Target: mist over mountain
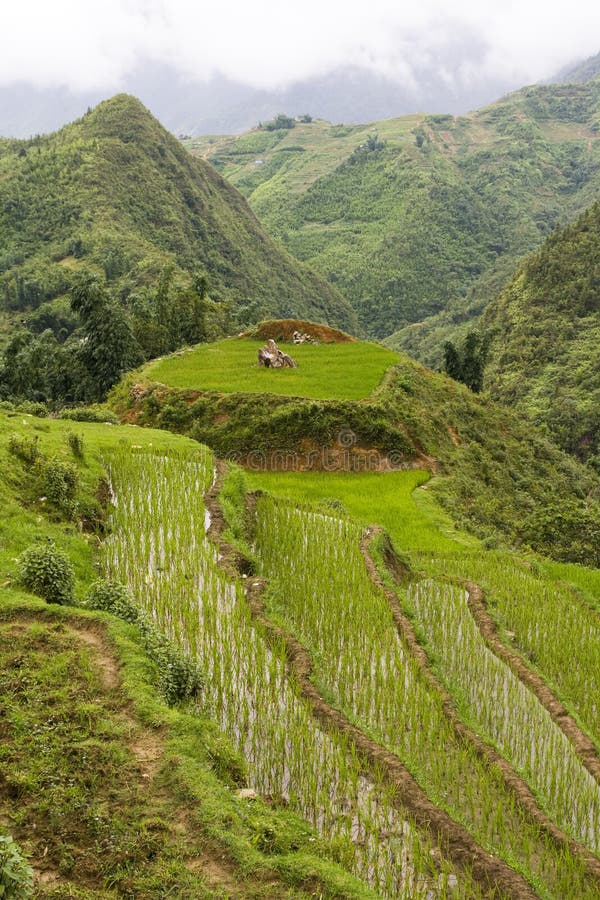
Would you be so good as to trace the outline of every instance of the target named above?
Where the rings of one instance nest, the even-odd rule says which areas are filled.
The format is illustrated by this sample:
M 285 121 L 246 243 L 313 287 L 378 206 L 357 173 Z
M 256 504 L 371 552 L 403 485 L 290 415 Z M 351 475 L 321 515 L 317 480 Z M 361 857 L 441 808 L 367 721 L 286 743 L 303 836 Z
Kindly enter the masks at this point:
M 491 78 L 459 82 L 447 75 L 457 64 L 462 48 L 456 47 L 451 55 L 433 64 L 424 63 L 416 73 L 416 83 L 404 85 L 393 79 L 357 66 L 340 67 L 324 75 L 295 82 L 286 88 L 270 90 L 258 89 L 218 74 L 205 82 L 186 79 L 171 66 L 155 63 L 145 64 L 123 80 L 121 90 L 139 98 L 169 131 L 191 135 L 240 133 L 283 111 L 290 115 L 300 115 L 305 113 L 334 122 L 359 123 L 419 112 L 462 114 L 491 101 L 520 85 L 512 78 Z M 94 91 L 74 92 L 66 88 L 39 88 L 24 82 L 0 87 L 0 134 L 4 136 L 26 138 L 58 129 L 115 92 L 111 91 Z
M 600 75 L 600 53 L 599 53 L 572 66 L 566 67 L 560 71 L 553 81 L 560 83 L 584 83 L 592 80 Z

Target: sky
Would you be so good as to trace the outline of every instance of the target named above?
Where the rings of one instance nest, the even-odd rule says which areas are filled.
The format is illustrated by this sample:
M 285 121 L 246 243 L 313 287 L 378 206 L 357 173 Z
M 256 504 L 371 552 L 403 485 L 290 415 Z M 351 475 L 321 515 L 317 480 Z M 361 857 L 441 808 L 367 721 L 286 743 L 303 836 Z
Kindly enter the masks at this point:
M 600 52 L 600 0 L 497 0 L 493 3 L 486 0 L 361 0 L 184 0 L 0 0 L 0 86 L 22 81 L 41 87 L 66 87 L 73 91 L 118 90 L 123 79 L 147 61 L 170 65 L 187 79 L 207 81 L 216 73 L 257 88 L 282 88 L 312 76 L 319 76 L 346 64 L 362 66 L 393 79 L 410 89 L 426 69 L 457 87 L 495 78 L 525 84 L 548 78 L 565 65 Z

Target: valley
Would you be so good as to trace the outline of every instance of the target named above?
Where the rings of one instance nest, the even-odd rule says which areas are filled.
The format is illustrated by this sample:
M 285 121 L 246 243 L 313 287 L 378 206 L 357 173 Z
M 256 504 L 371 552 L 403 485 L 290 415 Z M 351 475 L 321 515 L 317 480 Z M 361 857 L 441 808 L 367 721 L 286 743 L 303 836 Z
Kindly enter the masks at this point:
M 600 675 L 598 569 L 576 565 L 568 540 L 554 542 L 552 562 L 525 545 L 510 551 L 492 517 L 478 526 L 452 481 L 467 464 L 472 439 L 464 428 L 480 402 L 471 392 L 401 356 L 358 341 L 294 346 L 303 380 L 288 385 L 289 371 L 256 368 L 257 335 L 207 345 L 151 363 L 115 389 L 97 419 L 117 414 L 136 426 L 36 417 L 7 407 L 0 414 L 4 510 L 0 545 L 6 578 L 1 609 L 7 732 L 0 746 L 8 767 L 0 785 L 0 815 L 32 867 L 37 896 L 58 897 L 75 888 L 84 897 L 152 896 L 157 878 L 178 896 L 335 897 L 596 897 L 600 888 L 600 753 L 594 685 Z M 349 441 L 332 470 L 276 471 L 234 464 L 245 443 L 245 404 L 259 408 L 263 397 L 265 429 L 274 447 L 298 450 L 312 428 L 314 444 L 336 425 L 353 417 L 354 431 L 333 434 L 329 443 Z M 101 829 L 117 828 L 92 781 L 84 782 L 68 756 L 59 764 L 59 747 L 94 747 L 101 721 L 115 762 L 103 778 L 115 817 L 117 801 L 126 757 L 130 791 L 145 778 L 135 815 L 139 836 L 119 827 L 108 852 L 99 855 Z M 63 551 L 73 568 L 75 591 L 68 603 L 44 602 L 23 587 L 23 552 L 41 540 Z M 496 414 L 511 431 L 513 465 L 527 471 L 529 449 L 515 418 L 488 405 L 478 413 L 482 451 L 497 429 Z M 81 803 L 82 828 L 75 833 L 63 815 L 68 847 L 51 831 L 50 809 L 39 804 L 39 786 Z M 547 443 L 548 469 L 535 468 L 538 487 L 572 497 L 570 464 Z M 219 461 L 192 426 L 203 403 L 203 419 L 231 432 L 229 462 Z M 38 708 L 56 707 L 56 722 L 82 722 L 73 735 L 26 722 Z M 30 729 L 43 740 L 43 770 L 28 763 Z M 385 470 L 366 467 L 373 451 L 388 455 Z M 41 667 L 45 695 L 31 693 L 38 681 L 25 667 Z M 479 504 L 489 503 L 499 482 L 479 489 Z M 261 333 L 285 335 L 292 326 L 274 322 Z M 65 691 L 75 670 L 88 686 Z M 502 501 L 515 517 L 518 499 L 503 492 Z M 152 835 L 160 835 L 160 853 L 148 851 Z M 421 425 L 417 404 L 432 405 Z M 402 460 L 390 450 L 403 437 Z M 34 818 L 41 826 L 38 840 L 28 825 Z M 399 388 L 411 402 L 398 404 Z
M 281 113 L 243 134 L 174 138 L 135 97 L 119 93 L 53 134 L 0 143 L 0 897 L 99 900 L 173 898 L 338 898 L 342 900 L 596 900 L 600 895 L 600 360 L 600 82 L 596 56 L 565 71 L 563 81 L 528 86 L 468 115 L 416 114 L 357 125 Z

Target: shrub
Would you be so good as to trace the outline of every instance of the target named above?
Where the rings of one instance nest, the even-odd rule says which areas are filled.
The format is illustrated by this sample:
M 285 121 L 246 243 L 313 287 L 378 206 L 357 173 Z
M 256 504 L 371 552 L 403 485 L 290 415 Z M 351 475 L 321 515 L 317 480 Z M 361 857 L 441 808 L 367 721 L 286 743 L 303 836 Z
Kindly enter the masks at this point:
M 31 415 L 42 418 L 47 417 L 49 412 L 48 407 L 45 403 L 27 400 L 25 400 L 18 404 L 16 408 L 18 412 Z
M 18 580 L 21 585 L 50 603 L 67 604 L 73 602 L 73 593 L 75 582 L 74 570 L 67 555 L 56 547 L 52 541 L 32 545 L 21 554 L 18 560 Z
M 84 445 L 83 436 L 70 432 L 67 436 L 67 442 L 75 458 L 81 461 L 84 459 Z
M 86 605 L 93 609 L 105 611 L 139 627 L 146 653 L 156 666 L 158 679 L 157 686 L 170 706 L 198 695 L 204 683 L 201 671 L 197 664 L 174 646 L 168 638 L 154 627 L 153 623 L 139 611 L 128 588 L 121 583 L 103 579 L 93 582 L 85 598 Z
M 139 616 L 139 612 L 129 591 L 126 586 L 118 582 L 102 579 L 93 582 L 88 591 L 85 600 L 86 605 L 93 609 L 108 612 L 130 623 L 137 623 Z
M 112 410 L 102 405 L 92 405 L 80 407 L 62 409 L 60 413 L 61 418 L 68 419 L 73 421 L 99 423 L 112 424 L 118 424 L 118 418 Z
M 76 468 L 71 464 L 56 458 L 49 458 L 39 457 L 36 463 L 36 488 L 40 495 L 44 497 L 61 511 L 71 517 L 76 513 L 76 500 L 79 484 L 79 476 Z
M 39 446 L 39 439 L 36 435 L 30 438 L 23 437 L 14 433 L 9 436 L 8 443 L 8 451 L 27 465 L 33 465 L 40 455 Z
M 9 835 L 0 835 L 0 898 L 6 898 L 6 900 L 29 900 L 33 895 L 33 871 L 21 855 L 18 847 Z
M 146 651 L 157 667 L 158 673 L 158 687 L 169 705 L 189 700 L 198 695 L 203 685 L 203 678 L 200 668 L 196 663 L 177 648 L 147 620 L 142 618 L 139 623 Z

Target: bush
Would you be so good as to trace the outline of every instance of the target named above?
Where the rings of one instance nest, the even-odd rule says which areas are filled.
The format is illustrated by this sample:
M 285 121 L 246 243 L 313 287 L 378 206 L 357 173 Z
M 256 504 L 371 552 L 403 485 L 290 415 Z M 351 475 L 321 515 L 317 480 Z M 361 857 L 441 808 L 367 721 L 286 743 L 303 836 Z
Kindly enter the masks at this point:
M 85 600 L 86 605 L 93 609 L 108 612 L 130 623 L 137 623 L 139 616 L 139 612 L 129 591 L 125 585 L 105 579 L 94 581 L 88 590 Z
M 137 607 L 128 588 L 121 583 L 103 579 L 93 582 L 85 598 L 86 605 L 91 608 L 108 612 L 130 623 L 138 625 L 146 652 L 156 666 L 158 678 L 157 686 L 169 705 L 188 700 L 199 694 L 203 684 L 203 677 L 200 669 L 194 661 L 175 647 L 167 637 L 156 629 L 151 621 L 144 616 Z
M 83 436 L 70 432 L 67 436 L 67 442 L 75 458 L 82 462 L 84 458 L 84 445 Z
M 33 545 L 25 550 L 18 559 L 18 580 L 21 585 L 50 603 L 67 604 L 73 602 L 73 593 L 75 582 L 75 576 L 73 568 L 67 555 L 56 547 L 52 541 Z
M 177 648 L 147 620 L 142 618 L 139 623 L 146 651 L 157 667 L 158 673 L 158 687 L 169 705 L 189 700 L 198 695 L 203 685 L 203 678 L 200 668 L 196 663 Z
M 24 463 L 28 465 L 33 465 L 40 455 L 39 446 L 39 438 L 36 436 L 29 438 L 22 437 L 17 434 L 10 434 L 8 441 L 8 451 L 19 459 Z
M 94 405 L 63 409 L 60 413 L 61 418 L 68 419 L 73 421 L 110 424 L 118 424 L 119 420 L 113 411 L 107 407 L 99 405 Z
M 0 898 L 6 898 L 6 900 L 29 900 L 33 895 L 33 871 L 21 855 L 18 847 L 9 835 L 0 835 Z
M 27 400 L 25 400 L 18 404 L 16 408 L 18 412 L 31 415 L 42 418 L 47 417 L 49 412 L 48 407 L 45 403 Z
M 36 463 L 36 491 L 69 517 L 74 517 L 76 509 L 76 500 L 79 484 L 79 476 L 76 468 L 71 464 L 56 458 L 49 458 L 39 457 Z

